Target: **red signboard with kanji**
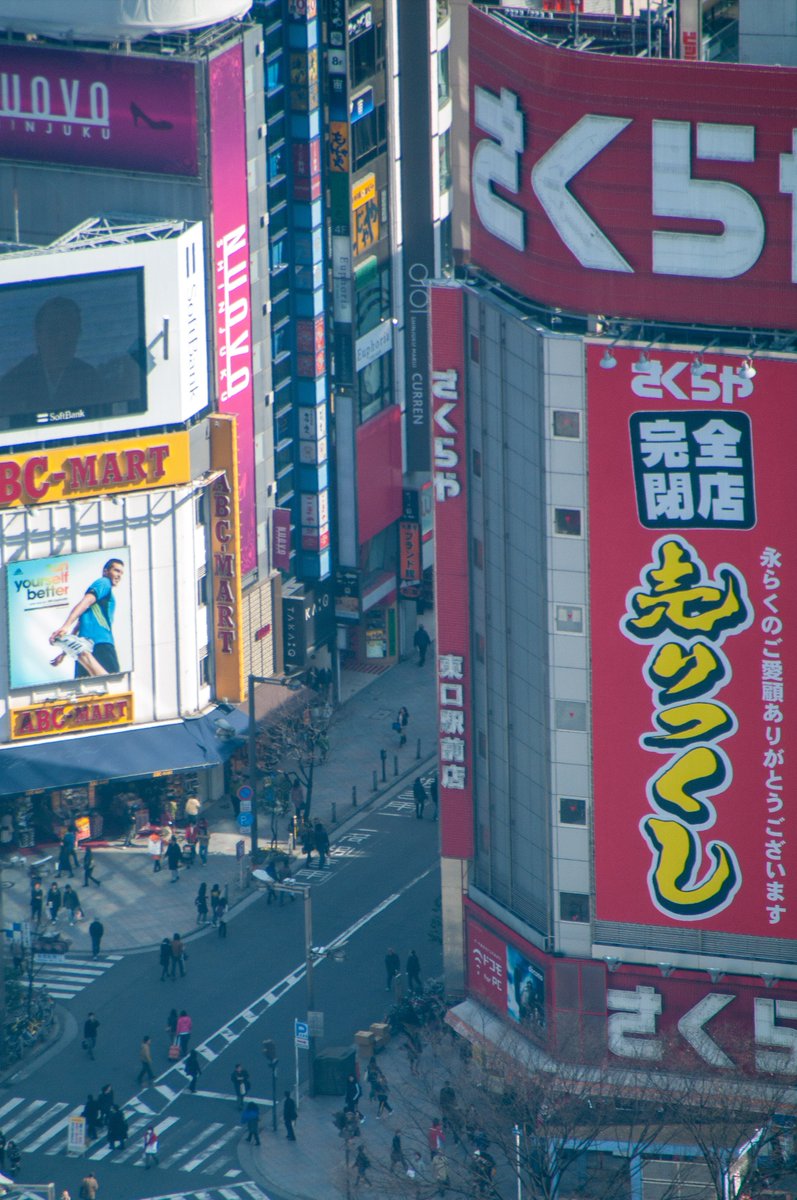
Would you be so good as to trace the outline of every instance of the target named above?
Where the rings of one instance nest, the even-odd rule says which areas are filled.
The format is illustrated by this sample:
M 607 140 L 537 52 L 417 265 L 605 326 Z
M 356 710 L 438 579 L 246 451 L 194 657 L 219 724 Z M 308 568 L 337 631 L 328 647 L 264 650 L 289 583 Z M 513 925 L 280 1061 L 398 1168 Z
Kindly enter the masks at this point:
M 793 749 L 789 746 L 789 675 L 796 672 L 797 568 L 789 494 L 795 471 L 786 447 L 797 437 L 797 365 L 784 360 L 707 354 L 702 361 L 689 352 L 655 348 L 643 354 L 636 349 L 590 345 L 587 352 L 589 455 L 589 508 L 596 913 L 598 919 L 792 939 L 797 931 L 797 896 L 790 882 L 790 786 Z

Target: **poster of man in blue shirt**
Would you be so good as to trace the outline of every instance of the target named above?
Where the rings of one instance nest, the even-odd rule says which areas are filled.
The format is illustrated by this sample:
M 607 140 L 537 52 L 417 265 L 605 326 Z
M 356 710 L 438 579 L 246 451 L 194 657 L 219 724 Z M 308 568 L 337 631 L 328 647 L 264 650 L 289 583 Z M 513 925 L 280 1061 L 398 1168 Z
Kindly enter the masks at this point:
M 49 642 L 60 652 L 51 665 L 58 666 L 67 655 L 75 660 L 75 678 L 120 673 L 120 668 L 113 633 L 113 624 L 116 602 L 113 592 L 124 576 L 124 564 L 121 559 L 111 558 L 104 564 L 101 577 L 90 584 L 82 597 L 70 612 L 64 623 L 50 635 Z

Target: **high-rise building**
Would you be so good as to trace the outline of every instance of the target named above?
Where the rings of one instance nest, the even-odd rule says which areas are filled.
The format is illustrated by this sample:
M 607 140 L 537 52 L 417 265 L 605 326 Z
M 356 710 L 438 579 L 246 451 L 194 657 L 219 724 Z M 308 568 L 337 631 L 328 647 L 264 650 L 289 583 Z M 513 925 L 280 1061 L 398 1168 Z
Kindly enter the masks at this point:
M 453 1017 L 462 1029 L 484 1033 L 487 1010 L 552 1051 L 623 1065 L 639 1062 L 781 1074 L 792 1071 L 797 1043 L 797 903 L 788 880 L 790 604 L 791 537 L 788 510 L 797 337 L 793 109 L 797 75 L 790 67 L 676 60 L 677 31 L 667 11 L 615 19 L 562 17 L 565 38 L 545 39 L 548 17 L 472 6 L 454 42 L 468 51 L 451 75 L 468 75 L 468 196 L 458 197 L 463 267 L 456 282 L 433 287 L 432 310 L 440 770 L 445 948 L 448 982 L 468 995 Z

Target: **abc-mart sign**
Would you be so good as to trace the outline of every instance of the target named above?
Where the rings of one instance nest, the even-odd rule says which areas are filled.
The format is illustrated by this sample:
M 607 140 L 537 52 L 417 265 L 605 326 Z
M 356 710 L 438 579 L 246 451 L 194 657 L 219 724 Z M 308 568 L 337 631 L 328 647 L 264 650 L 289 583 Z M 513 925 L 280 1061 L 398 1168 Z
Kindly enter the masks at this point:
M 522 293 L 543 302 L 584 312 L 699 323 L 797 330 L 797 71 L 781 68 L 644 60 L 558 49 L 538 43 L 480 11 L 470 10 L 472 260 Z

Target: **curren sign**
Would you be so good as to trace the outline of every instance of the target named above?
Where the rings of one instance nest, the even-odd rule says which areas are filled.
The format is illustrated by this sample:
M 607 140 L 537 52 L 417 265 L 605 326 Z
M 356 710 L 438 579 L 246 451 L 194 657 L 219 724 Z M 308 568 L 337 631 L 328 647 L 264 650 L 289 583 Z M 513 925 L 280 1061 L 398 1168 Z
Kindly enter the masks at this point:
M 101 698 L 89 698 L 29 706 L 11 711 L 11 736 L 13 740 L 76 732 L 132 723 L 133 717 L 133 696 L 130 692 Z
M 793 128 L 797 83 L 793 71 L 767 68 L 768 103 L 765 117 L 754 100 L 761 86 L 761 68 L 635 60 L 552 48 L 471 9 L 473 259 L 524 294 L 579 310 L 633 316 L 749 325 L 752 310 L 758 325 L 797 328 L 797 306 L 784 301 L 784 293 L 797 282 L 797 129 Z
M 0 507 L 37 504 L 115 492 L 169 486 L 185 482 L 190 478 L 188 434 L 178 433 L 167 437 L 142 439 L 132 444 L 105 442 L 85 445 L 79 448 L 58 448 L 39 453 L 0 458 Z

